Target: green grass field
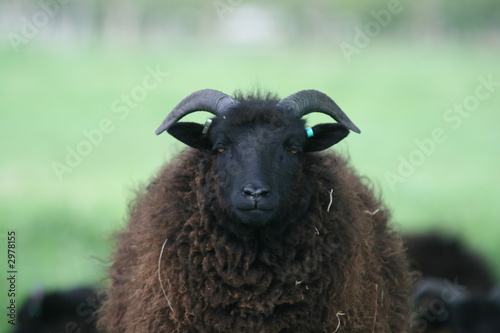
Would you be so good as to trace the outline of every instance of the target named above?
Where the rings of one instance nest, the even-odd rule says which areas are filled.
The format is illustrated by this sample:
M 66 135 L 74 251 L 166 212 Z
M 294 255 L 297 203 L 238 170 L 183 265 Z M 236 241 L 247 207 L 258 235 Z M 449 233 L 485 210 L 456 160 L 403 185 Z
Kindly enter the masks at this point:
M 134 196 L 134 191 L 147 181 L 164 162 L 185 148 L 167 135 L 155 136 L 153 132 L 173 106 L 189 93 L 202 88 L 214 88 L 230 93 L 236 88 L 243 90 L 261 89 L 274 91 L 282 97 L 302 89 L 317 89 L 330 95 L 362 130 L 362 135 L 352 134 L 334 149 L 349 155 L 358 172 L 371 178 L 393 212 L 393 226 L 405 232 L 440 230 L 462 237 L 475 249 L 484 254 L 500 274 L 500 233 L 500 109 L 500 75 L 498 54 L 475 45 L 424 46 L 407 44 L 398 45 L 377 41 L 347 62 L 337 45 L 327 47 L 307 46 L 284 48 L 212 48 L 187 46 L 145 51 L 92 49 L 88 50 L 27 48 L 17 55 L 6 46 L 0 49 L 0 199 L 0 278 L 4 282 L 7 269 L 6 252 L 7 231 L 16 230 L 17 297 L 19 302 L 36 288 L 60 288 L 93 283 L 105 276 L 106 259 L 113 247 L 109 235 L 124 226 L 127 202 Z M 7 294 L 3 282 L 0 286 L 0 301 Z M 4 330 L 5 320 L 1 320 L 0 331 Z M 463 113 L 455 112 L 463 104 Z M 150 71 L 160 73 L 155 79 Z

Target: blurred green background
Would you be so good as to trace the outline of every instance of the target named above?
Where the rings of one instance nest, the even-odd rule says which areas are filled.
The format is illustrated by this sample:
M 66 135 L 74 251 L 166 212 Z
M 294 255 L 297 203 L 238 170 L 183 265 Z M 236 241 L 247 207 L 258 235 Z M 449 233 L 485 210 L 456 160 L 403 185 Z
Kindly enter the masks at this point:
M 154 131 L 166 115 L 184 97 L 198 89 L 211 88 L 230 93 L 237 89 L 249 91 L 259 88 L 275 92 L 284 97 L 301 89 L 317 89 L 330 95 L 362 130 L 362 135 L 352 134 L 334 149 L 348 155 L 359 173 L 368 176 L 393 212 L 393 227 L 408 233 L 436 229 L 461 238 L 485 257 L 500 277 L 500 124 L 500 4 L 496 1 L 437 0 L 407 1 L 276 1 L 271 3 L 259 0 L 109 1 L 16 0 L 0 2 L 0 291 L 1 309 L 6 307 L 7 231 L 15 230 L 17 235 L 17 302 L 38 288 L 50 289 L 97 283 L 105 276 L 106 260 L 114 247 L 109 235 L 124 226 L 128 202 L 165 162 L 185 148 L 166 134 L 156 137 Z M 3 309 L 0 332 L 7 327 Z M 321 121 L 312 116 L 310 122 Z

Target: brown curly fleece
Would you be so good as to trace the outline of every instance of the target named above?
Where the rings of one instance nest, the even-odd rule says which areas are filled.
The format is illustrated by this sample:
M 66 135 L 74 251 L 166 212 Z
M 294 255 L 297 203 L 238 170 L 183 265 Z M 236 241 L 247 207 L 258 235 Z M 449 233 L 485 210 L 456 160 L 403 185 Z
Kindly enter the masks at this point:
M 272 224 L 252 230 L 241 230 L 241 234 L 226 231 L 219 222 L 226 217 L 224 199 L 220 195 L 220 183 L 215 172 L 215 155 L 209 151 L 189 149 L 164 168 L 132 206 L 128 227 L 118 235 L 118 244 L 110 272 L 109 296 L 101 311 L 101 327 L 107 332 L 383 332 L 403 333 L 409 330 L 408 299 L 410 276 L 400 237 L 388 229 L 388 212 L 361 178 L 350 169 L 344 159 L 333 153 L 310 153 L 302 157 L 302 171 L 288 199 L 289 207 L 282 216 L 282 225 Z M 161 277 L 165 295 L 158 279 L 158 265 L 161 248 L 166 240 L 161 262 Z

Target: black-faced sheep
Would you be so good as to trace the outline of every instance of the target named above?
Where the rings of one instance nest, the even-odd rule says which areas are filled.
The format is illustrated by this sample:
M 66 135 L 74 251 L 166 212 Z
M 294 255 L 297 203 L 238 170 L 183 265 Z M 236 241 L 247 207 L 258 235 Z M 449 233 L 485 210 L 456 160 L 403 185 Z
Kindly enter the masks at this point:
M 400 237 L 388 228 L 389 213 L 367 184 L 336 154 L 317 153 L 342 140 L 350 130 L 360 131 L 329 97 L 317 91 L 301 91 L 280 101 L 274 96 L 229 96 L 215 90 L 202 90 L 189 95 L 170 113 L 156 133 L 165 131 L 192 147 L 165 166 L 132 205 L 128 227 L 117 236 L 118 243 L 110 273 L 109 297 L 102 308 L 100 324 L 108 332 L 302 332 L 407 332 L 409 328 L 409 294 L 410 276 Z M 339 122 L 320 124 L 306 130 L 303 116 L 312 112 L 326 113 Z M 178 121 L 187 114 L 199 110 L 210 111 L 216 116 L 204 125 Z

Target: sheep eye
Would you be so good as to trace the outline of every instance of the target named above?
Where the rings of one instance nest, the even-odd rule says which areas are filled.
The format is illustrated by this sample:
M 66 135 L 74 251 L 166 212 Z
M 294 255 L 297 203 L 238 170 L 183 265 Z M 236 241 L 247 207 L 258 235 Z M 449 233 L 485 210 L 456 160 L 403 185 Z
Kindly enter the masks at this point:
M 216 151 L 220 153 L 222 153 L 226 152 L 228 148 L 226 146 L 220 145 L 216 147 Z
M 294 155 L 298 154 L 299 151 L 297 147 L 295 146 L 293 146 L 288 149 L 289 153 L 293 154 Z

